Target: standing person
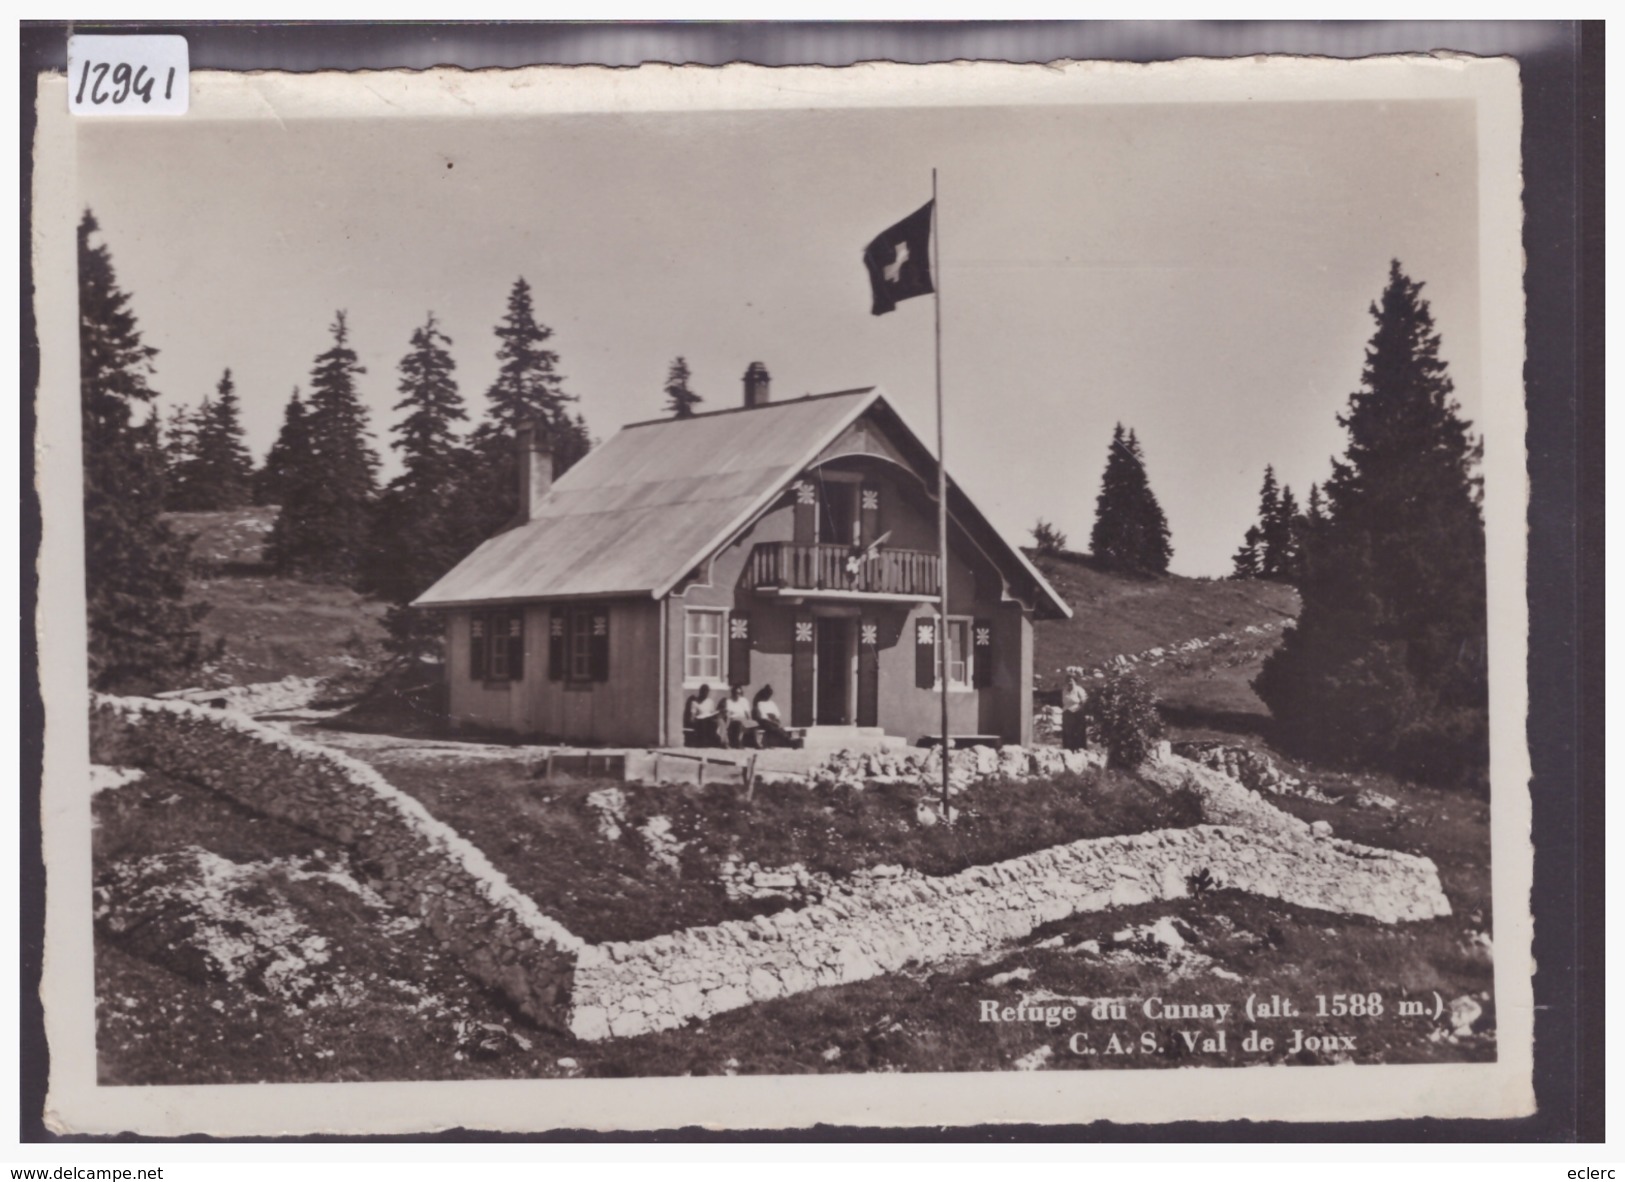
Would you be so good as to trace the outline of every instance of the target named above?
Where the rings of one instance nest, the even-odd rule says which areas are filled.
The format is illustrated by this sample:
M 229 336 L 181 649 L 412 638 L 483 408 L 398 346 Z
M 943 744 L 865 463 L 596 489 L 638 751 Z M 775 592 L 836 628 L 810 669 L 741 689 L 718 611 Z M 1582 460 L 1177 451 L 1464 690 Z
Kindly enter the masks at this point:
M 719 731 L 717 705 L 712 701 L 710 686 L 706 684 L 699 687 L 696 693 L 685 701 L 683 715 L 683 727 L 687 746 L 700 747 L 721 745 L 721 735 Z
M 1067 684 L 1062 696 L 1062 742 L 1065 749 L 1071 751 L 1081 750 L 1085 746 L 1087 730 L 1084 711 L 1088 696 L 1081 680 L 1081 671 L 1069 668 Z
M 742 686 L 735 685 L 731 689 L 729 696 L 723 704 L 720 729 L 723 745 L 728 747 L 761 746 L 761 733 L 752 715 L 752 704 L 745 698 Z

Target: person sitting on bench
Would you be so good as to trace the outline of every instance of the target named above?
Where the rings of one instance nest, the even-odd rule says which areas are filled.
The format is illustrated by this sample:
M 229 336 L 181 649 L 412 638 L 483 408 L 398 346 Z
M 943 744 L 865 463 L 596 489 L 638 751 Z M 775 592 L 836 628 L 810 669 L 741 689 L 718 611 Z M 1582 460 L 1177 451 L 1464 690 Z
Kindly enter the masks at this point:
M 725 747 L 761 747 L 762 737 L 759 725 L 753 717 L 752 705 L 744 696 L 743 687 L 736 685 L 731 688 L 729 696 L 722 704 L 720 734 Z
M 772 696 L 773 692 L 771 685 L 765 685 L 753 699 L 752 712 L 765 746 L 778 746 L 795 747 L 795 739 L 785 728 L 777 705 Z
M 685 701 L 683 713 L 683 726 L 686 747 L 705 747 L 726 745 L 719 725 L 720 719 L 716 703 L 712 701 L 710 685 L 701 685 L 696 693 Z

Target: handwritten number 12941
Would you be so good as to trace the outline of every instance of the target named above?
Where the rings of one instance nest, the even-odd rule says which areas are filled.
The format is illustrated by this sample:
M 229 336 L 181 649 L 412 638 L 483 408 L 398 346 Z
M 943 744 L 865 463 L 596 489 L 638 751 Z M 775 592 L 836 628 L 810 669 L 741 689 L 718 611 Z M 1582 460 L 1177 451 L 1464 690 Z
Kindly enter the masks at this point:
M 145 65 L 133 69 L 128 63 L 91 62 L 87 60 L 83 66 L 75 101 L 76 106 L 84 103 L 88 86 L 91 104 L 100 105 L 109 102 L 120 105 L 128 101 L 133 94 L 141 98 L 143 103 L 151 103 L 156 78 L 149 75 Z M 167 69 L 163 99 L 171 99 L 176 72 L 174 66 Z

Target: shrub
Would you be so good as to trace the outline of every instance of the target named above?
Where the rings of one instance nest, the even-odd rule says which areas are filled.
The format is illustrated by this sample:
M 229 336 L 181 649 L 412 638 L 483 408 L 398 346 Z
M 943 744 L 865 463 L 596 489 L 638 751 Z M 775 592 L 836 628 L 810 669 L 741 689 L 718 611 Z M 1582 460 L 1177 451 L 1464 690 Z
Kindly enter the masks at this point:
M 1163 735 L 1163 727 L 1154 696 L 1143 680 L 1132 671 L 1113 671 L 1104 681 L 1092 689 L 1084 709 L 1090 739 L 1106 748 L 1110 766 L 1136 768 L 1150 755 L 1153 745 Z
M 1067 546 L 1067 535 L 1051 523 L 1040 518 L 1030 532 L 1034 540 L 1034 548 L 1040 556 L 1053 556 L 1061 554 Z

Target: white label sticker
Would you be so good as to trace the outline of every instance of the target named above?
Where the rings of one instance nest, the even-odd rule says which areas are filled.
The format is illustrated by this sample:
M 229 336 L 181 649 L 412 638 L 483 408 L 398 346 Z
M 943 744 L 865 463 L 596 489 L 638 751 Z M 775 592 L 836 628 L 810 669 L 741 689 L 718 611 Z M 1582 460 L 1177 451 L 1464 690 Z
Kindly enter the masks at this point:
M 175 35 L 128 36 L 78 35 L 69 37 L 67 52 L 70 112 L 81 115 L 185 115 L 189 105 L 189 55 L 186 37 Z

